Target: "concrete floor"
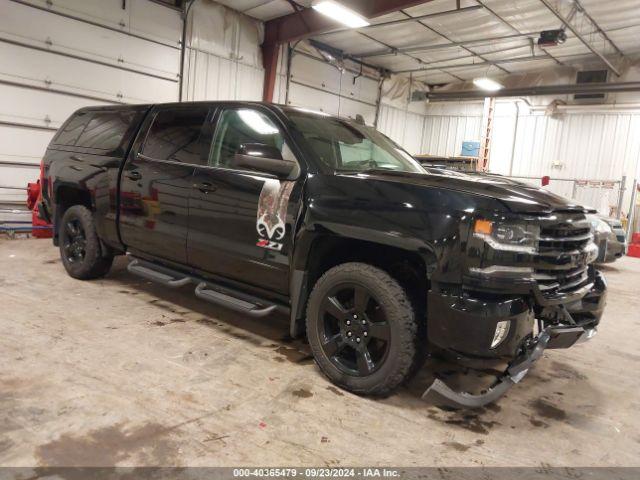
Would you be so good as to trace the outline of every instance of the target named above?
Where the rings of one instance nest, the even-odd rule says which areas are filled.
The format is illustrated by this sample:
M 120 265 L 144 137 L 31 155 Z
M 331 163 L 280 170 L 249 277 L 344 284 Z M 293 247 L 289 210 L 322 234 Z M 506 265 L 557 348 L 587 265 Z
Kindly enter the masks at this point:
M 67 276 L 49 240 L 0 240 L 0 466 L 121 465 L 229 466 L 234 465 L 463 466 L 636 466 L 640 457 L 640 391 L 639 316 L 640 259 L 625 258 L 605 270 L 610 285 L 609 304 L 598 335 L 590 342 L 565 351 L 547 352 L 531 374 L 496 405 L 477 412 L 446 412 L 420 401 L 420 379 L 384 401 L 362 398 L 336 389 L 320 374 L 303 343 L 286 341 L 287 318 L 278 317 L 259 320 L 244 318 L 196 299 L 188 290 L 173 291 L 147 283 L 125 272 L 123 258 L 106 279 L 82 283 Z

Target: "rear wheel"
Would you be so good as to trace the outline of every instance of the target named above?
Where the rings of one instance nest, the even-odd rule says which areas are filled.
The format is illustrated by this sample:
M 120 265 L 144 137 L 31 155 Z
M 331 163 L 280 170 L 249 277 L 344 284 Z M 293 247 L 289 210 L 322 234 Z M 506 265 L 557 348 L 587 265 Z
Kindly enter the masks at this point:
M 354 393 L 380 395 L 387 395 L 409 377 L 417 355 L 416 342 L 417 328 L 414 311 L 404 289 L 385 271 L 367 264 L 354 262 L 340 265 L 329 270 L 318 280 L 310 296 L 307 313 L 307 335 L 315 358 L 323 373 L 336 384 Z
M 84 280 L 97 278 L 106 275 L 110 269 L 113 261 L 113 255 L 103 255 L 102 248 L 96 230 L 92 212 L 83 205 L 75 205 L 66 210 L 62 218 L 59 230 L 59 240 L 61 260 L 66 270 L 71 277 Z

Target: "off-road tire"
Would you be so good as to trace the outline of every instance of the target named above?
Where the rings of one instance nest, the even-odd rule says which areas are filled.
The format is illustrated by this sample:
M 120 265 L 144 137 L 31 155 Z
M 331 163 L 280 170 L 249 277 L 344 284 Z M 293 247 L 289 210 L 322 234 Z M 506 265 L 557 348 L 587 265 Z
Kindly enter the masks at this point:
M 113 256 L 109 254 L 104 254 L 101 244 L 96 231 L 95 223 L 92 212 L 86 207 L 82 205 L 74 205 L 67 209 L 63 215 L 59 229 L 59 238 L 60 254 L 62 262 L 67 272 L 71 277 L 82 280 L 86 280 L 98 278 L 105 276 L 109 271 L 113 262 Z M 67 245 L 70 235 L 68 231 L 65 227 L 70 221 L 81 226 L 85 239 L 84 258 L 72 262 L 65 251 L 65 245 Z
M 308 302 L 306 324 L 307 336 L 315 359 L 320 369 L 332 382 L 348 391 L 358 394 L 378 396 L 387 396 L 412 375 L 418 352 L 416 345 L 418 331 L 415 312 L 406 292 L 396 280 L 383 270 L 368 264 L 352 262 L 339 265 L 329 270 L 316 282 Z M 374 296 L 376 301 L 384 310 L 391 331 L 388 353 L 380 367 L 367 376 L 359 376 L 347 375 L 336 366 L 326 354 L 321 345 L 321 340 L 317 325 L 321 318 L 322 303 L 330 290 L 341 283 L 354 283 L 364 287 Z

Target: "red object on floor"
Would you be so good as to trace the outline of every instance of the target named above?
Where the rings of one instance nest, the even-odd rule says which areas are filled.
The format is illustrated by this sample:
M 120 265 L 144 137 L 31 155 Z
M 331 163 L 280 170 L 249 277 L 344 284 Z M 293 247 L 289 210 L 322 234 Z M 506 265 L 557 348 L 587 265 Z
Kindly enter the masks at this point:
M 633 257 L 640 258 L 640 244 L 630 244 L 627 251 L 627 255 Z
M 635 233 L 633 234 L 632 235 L 632 244 L 640 244 L 640 233 Z
M 38 207 L 37 203 L 40 198 L 40 185 L 39 181 L 36 183 L 28 183 L 27 190 L 27 206 L 32 212 L 32 235 L 37 238 L 52 238 L 53 234 L 52 225 L 38 217 Z

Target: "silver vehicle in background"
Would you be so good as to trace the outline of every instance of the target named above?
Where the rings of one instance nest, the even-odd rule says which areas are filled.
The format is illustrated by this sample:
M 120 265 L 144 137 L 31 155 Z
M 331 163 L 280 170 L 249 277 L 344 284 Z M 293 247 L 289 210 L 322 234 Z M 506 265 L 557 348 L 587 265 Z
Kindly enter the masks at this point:
M 620 220 L 600 215 L 595 214 L 590 216 L 594 234 L 594 241 L 598 247 L 599 253 L 595 263 L 610 263 L 625 255 L 627 250 L 626 235 Z

